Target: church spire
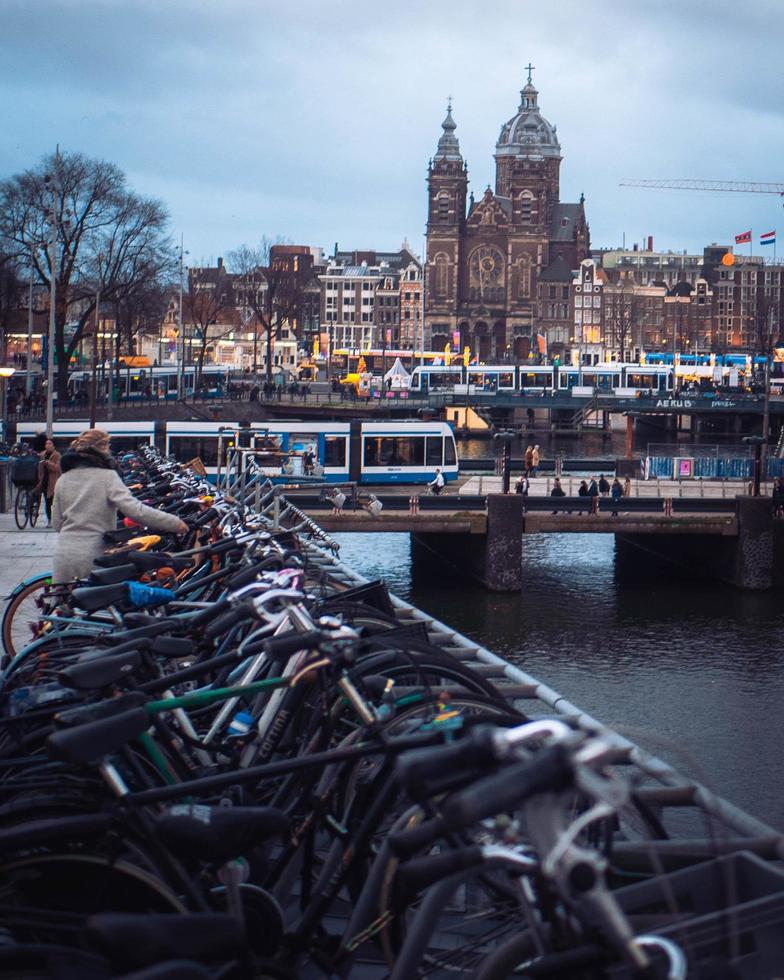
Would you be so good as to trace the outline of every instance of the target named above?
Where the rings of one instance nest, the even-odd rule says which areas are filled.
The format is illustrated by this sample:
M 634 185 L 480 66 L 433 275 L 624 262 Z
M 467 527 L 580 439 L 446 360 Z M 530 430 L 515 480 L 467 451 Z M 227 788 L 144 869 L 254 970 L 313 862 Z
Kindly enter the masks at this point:
M 529 111 L 537 108 L 537 102 L 538 92 L 532 82 L 532 72 L 535 68 L 529 60 L 529 64 L 524 68 L 527 72 L 527 81 L 521 92 L 521 102 L 518 111 Z
M 434 157 L 434 161 L 453 162 L 462 162 L 458 140 L 455 135 L 456 125 L 452 116 L 452 98 L 450 94 L 448 98 L 447 113 L 442 125 L 443 133 L 439 139 L 436 153 Z

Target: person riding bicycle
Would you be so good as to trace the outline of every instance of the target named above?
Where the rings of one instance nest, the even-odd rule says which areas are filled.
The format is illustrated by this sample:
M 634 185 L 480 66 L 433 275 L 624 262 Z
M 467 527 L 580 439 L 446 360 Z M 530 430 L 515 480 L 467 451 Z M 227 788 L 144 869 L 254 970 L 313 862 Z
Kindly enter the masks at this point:
M 435 473 L 435 478 L 428 485 L 434 495 L 439 495 L 443 490 L 445 486 L 445 480 L 441 471 L 437 466 Z

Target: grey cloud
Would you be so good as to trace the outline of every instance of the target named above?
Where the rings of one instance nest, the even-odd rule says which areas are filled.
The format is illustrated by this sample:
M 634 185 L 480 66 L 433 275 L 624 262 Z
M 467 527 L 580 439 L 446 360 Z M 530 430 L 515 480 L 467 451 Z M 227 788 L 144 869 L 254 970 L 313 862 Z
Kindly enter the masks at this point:
M 353 0 L 330 6 L 311 0 L 287 7 L 270 0 L 223 1 L 4 0 L 0 58 L 5 140 L 0 145 L 0 173 L 11 173 L 33 164 L 56 143 L 116 161 L 139 190 L 163 198 L 197 254 L 215 255 L 266 232 L 322 245 L 397 246 L 404 235 L 420 242 L 426 216 L 425 172 L 439 135 L 447 93 L 453 93 L 459 137 L 476 193 L 493 179 L 493 150 L 500 126 L 516 110 L 526 62 L 532 59 L 544 114 L 557 125 L 564 154 L 562 185 L 565 199 L 586 192 L 595 243 L 616 243 L 624 232 L 656 234 L 662 243 L 697 248 L 707 238 L 727 236 L 747 214 L 755 225 L 779 218 L 777 199 L 710 194 L 700 198 L 618 190 L 622 176 L 776 177 L 784 148 L 780 120 L 784 80 L 775 72 L 784 8 L 777 0 L 722 5 L 701 0 L 606 4 L 597 0 L 560 0 L 546 8 L 527 0 L 496 0 L 492 8 L 463 0 L 401 1 L 379 13 Z

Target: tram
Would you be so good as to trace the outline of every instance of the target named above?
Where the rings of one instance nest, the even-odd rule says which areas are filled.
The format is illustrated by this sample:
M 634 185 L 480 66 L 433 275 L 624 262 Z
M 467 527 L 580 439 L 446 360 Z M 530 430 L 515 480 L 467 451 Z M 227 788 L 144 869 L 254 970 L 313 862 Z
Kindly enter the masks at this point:
M 531 393 L 573 392 L 577 394 L 592 394 L 597 388 L 622 397 L 634 396 L 639 390 L 672 391 L 675 371 L 671 365 L 602 363 L 590 366 L 577 367 L 552 365 L 471 365 L 467 368 L 458 365 L 450 366 L 429 365 L 416 367 L 412 373 L 411 392 L 424 393 L 428 391 L 449 390 L 461 393 L 467 390 L 469 394 L 496 393 Z
M 97 426 L 111 436 L 111 451 L 116 454 L 136 449 L 143 445 L 155 445 L 155 421 L 126 422 L 102 421 Z M 53 423 L 53 440 L 58 451 L 63 452 L 78 435 L 89 427 L 89 421 L 58 421 Z M 16 441 L 31 443 L 34 438 L 45 430 L 44 422 L 25 422 L 16 423 Z
M 283 461 L 279 476 L 301 476 L 304 453 L 312 451 L 320 479 L 330 482 L 354 481 L 365 484 L 426 483 L 434 480 L 436 467 L 440 468 L 447 482 L 458 477 L 457 453 L 453 431 L 448 424 L 438 421 L 427 422 L 418 420 L 386 422 L 364 421 L 341 422 L 319 421 L 305 422 L 269 420 L 241 429 L 237 423 L 193 422 L 170 422 L 166 424 L 164 451 L 182 462 L 199 456 L 213 480 L 218 470 L 219 446 L 242 445 L 253 448 L 273 441 Z
M 121 402 L 141 401 L 149 397 L 146 393 L 149 387 L 153 399 L 166 400 L 176 400 L 178 392 L 178 372 L 176 366 L 141 367 L 125 364 L 120 366 L 119 373 L 111 369 L 113 385 L 119 384 L 119 398 Z M 223 395 L 228 377 L 227 369 L 219 365 L 205 365 L 201 373 L 200 392 L 205 398 L 215 398 Z M 76 370 L 70 372 L 68 386 L 69 398 L 77 403 L 88 401 L 92 375 L 90 371 Z M 182 371 L 182 381 L 184 396 L 192 397 L 196 389 L 196 366 L 187 364 Z M 99 367 L 97 382 L 100 389 L 102 374 Z M 107 364 L 104 381 L 111 370 Z

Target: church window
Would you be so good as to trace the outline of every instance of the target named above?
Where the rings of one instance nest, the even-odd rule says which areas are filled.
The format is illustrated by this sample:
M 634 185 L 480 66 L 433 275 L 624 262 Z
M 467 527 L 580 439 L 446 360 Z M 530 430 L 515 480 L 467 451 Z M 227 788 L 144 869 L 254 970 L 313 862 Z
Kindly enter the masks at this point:
M 435 295 L 441 298 L 446 298 L 448 287 L 448 257 L 443 253 L 439 253 L 435 258 Z
M 520 195 L 520 219 L 521 223 L 531 223 L 532 218 L 533 196 L 531 193 L 526 191 Z
M 438 216 L 440 220 L 449 220 L 450 196 L 447 192 L 442 192 L 437 196 L 438 212 Z
M 518 298 L 528 298 L 530 294 L 531 281 L 530 280 L 530 269 L 528 260 L 525 256 L 518 260 L 518 275 L 517 292 Z

